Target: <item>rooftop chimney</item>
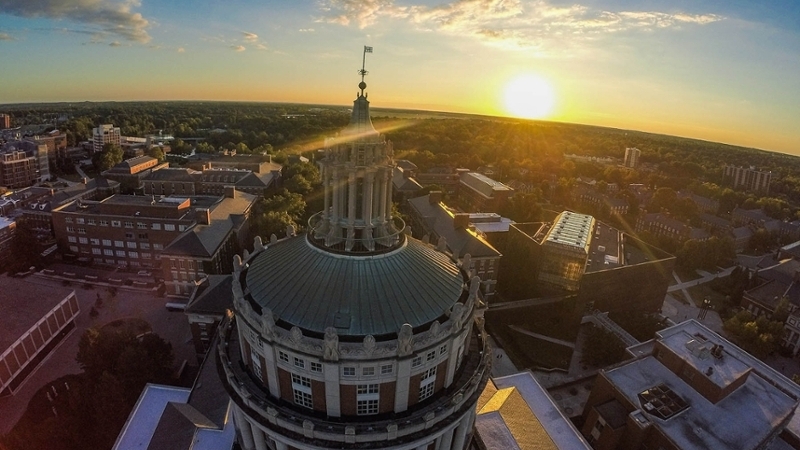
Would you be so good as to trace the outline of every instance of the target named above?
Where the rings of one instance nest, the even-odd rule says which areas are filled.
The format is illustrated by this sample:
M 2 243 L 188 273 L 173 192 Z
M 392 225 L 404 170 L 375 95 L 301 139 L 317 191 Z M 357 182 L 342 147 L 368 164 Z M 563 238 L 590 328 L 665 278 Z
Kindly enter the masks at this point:
M 442 199 L 442 192 L 440 191 L 431 191 L 429 194 L 429 203 L 432 205 L 438 204 Z
M 469 225 L 469 214 L 464 214 L 460 213 L 454 215 L 453 223 L 454 229 L 466 229 Z
M 224 189 L 224 196 L 227 198 L 236 198 L 236 190 L 234 186 L 225 186 Z
M 209 208 L 198 208 L 196 211 L 196 219 L 198 223 L 202 225 L 209 225 L 211 220 L 210 216 L 211 212 Z

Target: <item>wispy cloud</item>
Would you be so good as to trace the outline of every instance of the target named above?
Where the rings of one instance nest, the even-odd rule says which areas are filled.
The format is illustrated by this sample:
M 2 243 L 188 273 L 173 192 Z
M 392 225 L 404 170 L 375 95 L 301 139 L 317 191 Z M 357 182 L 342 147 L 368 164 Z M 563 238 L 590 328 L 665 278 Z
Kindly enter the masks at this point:
M 237 52 L 242 52 L 246 50 L 246 47 L 242 45 L 231 45 L 230 48 Z
M 125 40 L 142 43 L 147 43 L 152 39 L 147 32 L 149 22 L 141 14 L 132 10 L 141 6 L 140 0 L 122 0 L 118 1 L 106 0 L 0 0 L 0 14 L 4 14 L 27 18 L 42 18 L 71 20 L 89 27 L 96 33 L 117 36 Z
M 579 40 L 596 39 L 604 35 L 629 31 L 651 31 L 670 28 L 678 28 L 682 25 L 704 25 L 725 19 L 713 14 L 668 13 L 655 11 L 609 11 L 594 9 L 584 5 L 557 6 L 542 0 L 527 1 L 519 0 L 457 0 L 433 7 L 422 5 L 397 6 L 393 0 L 322 0 L 319 6 L 322 16 L 315 20 L 319 22 L 366 28 L 375 24 L 382 19 L 402 20 L 413 24 L 420 29 L 453 35 L 470 36 L 486 43 L 519 48 L 536 48 L 554 39 L 575 41 Z
M 242 30 L 243 39 L 247 42 L 258 42 L 258 35 L 254 33 L 243 31 Z
M 185 52 L 185 48 L 183 47 L 178 47 L 176 51 L 179 53 L 183 53 Z
M 298 30 L 298 31 L 302 33 L 310 33 L 315 31 L 314 28 L 302 28 Z
M 8 33 L 0 32 L 0 41 L 10 41 L 17 40 L 12 36 L 8 34 Z
M 114 47 L 120 47 L 122 45 L 121 43 L 117 41 L 112 41 L 114 42 L 109 43 L 109 46 Z

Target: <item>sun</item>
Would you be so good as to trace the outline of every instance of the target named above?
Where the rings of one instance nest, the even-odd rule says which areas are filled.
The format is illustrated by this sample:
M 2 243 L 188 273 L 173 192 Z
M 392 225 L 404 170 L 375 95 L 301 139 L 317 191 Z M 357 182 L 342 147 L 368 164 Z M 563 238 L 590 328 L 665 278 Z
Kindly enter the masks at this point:
M 504 94 L 504 103 L 506 111 L 510 114 L 516 117 L 534 119 L 546 117 L 550 115 L 555 104 L 555 92 L 548 82 L 544 79 L 535 75 L 524 75 L 516 78 L 507 84 Z

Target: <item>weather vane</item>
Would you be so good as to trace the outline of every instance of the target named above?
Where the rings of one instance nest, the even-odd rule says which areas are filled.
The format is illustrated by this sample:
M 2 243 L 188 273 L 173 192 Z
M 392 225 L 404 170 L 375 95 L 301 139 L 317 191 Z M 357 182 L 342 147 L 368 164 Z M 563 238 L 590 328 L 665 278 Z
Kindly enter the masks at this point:
M 357 72 L 361 75 L 361 81 L 359 84 L 359 88 L 361 89 L 361 93 L 363 96 L 363 92 L 366 87 L 366 82 L 365 84 L 364 77 L 369 73 L 365 69 L 365 63 L 366 53 L 373 53 L 373 47 L 369 46 L 364 46 L 363 54 L 362 59 L 362 69 Z

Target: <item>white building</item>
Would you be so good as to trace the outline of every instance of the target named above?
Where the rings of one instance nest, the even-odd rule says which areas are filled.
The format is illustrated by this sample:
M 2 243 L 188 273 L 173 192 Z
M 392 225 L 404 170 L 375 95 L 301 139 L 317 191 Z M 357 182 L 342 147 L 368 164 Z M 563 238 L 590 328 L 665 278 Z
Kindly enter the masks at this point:
M 625 166 L 631 168 L 635 168 L 638 166 L 640 157 L 642 152 L 637 148 L 626 148 L 625 152 L 624 163 Z
M 121 145 L 121 133 L 119 127 L 115 127 L 111 124 L 103 124 L 98 127 L 93 129 L 93 150 L 95 153 L 102 152 L 105 144 L 112 144 Z

